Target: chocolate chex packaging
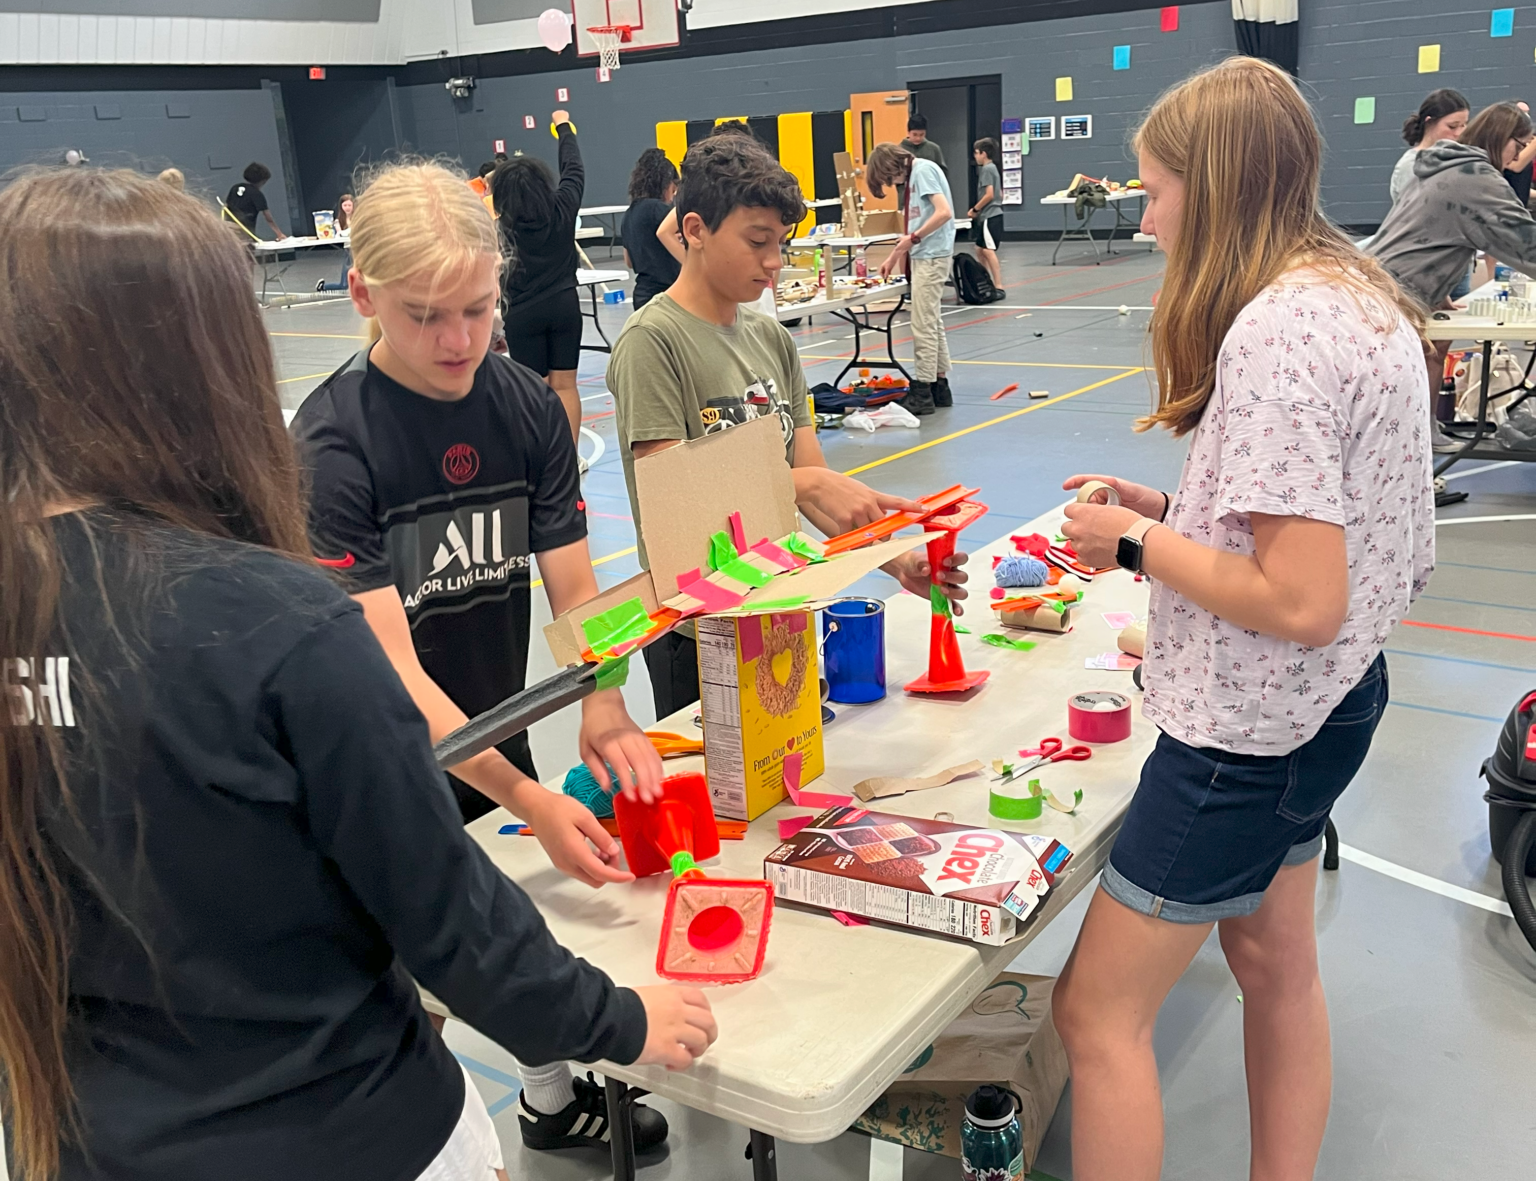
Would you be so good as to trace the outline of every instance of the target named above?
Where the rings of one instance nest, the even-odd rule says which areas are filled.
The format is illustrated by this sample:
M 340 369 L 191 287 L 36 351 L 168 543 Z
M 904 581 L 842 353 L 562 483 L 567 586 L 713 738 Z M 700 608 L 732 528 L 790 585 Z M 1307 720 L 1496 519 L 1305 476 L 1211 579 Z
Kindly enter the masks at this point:
M 1071 858 L 1070 851 L 1053 838 L 1037 834 L 991 829 L 870 811 L 858 806 L 831 807 L 765 857 L 764 873 L 781 899 L 993 945 L 1006 943 L 1041 902 Z

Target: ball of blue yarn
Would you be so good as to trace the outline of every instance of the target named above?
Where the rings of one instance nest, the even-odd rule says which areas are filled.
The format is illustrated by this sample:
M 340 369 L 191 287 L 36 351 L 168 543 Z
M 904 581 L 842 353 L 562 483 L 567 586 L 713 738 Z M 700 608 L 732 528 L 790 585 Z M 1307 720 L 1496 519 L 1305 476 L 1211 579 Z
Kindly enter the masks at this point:
M 600 786 L 586 765 L 582 762 L 569 770 L 563 784 L 563 793 L 577 800 L 584 805 L 598 818 L 612 818 L 615 813 L 612 796 Z M 618 782 L 610 765 L 607 769 L 611 783 Z
M 1047 582 L 1048 570 L 1046 563 L 1030 555 L 1010 555 L 1003 558 L 995 568 L 994 575 L 997 587 L 1031 587 L 1042 586 Z

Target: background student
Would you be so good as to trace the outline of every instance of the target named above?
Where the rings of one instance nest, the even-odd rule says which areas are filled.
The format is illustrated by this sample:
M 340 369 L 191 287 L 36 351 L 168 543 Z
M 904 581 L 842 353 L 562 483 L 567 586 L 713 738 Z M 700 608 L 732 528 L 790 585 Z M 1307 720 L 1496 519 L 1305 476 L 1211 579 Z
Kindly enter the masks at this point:
M 888 511 L 912 506 L 906 499 L 880 493 L 827 467 L 811 421 L 806 381 L 793 338 L 775 319 L 745 307 L 773 287 L 782 264 L 781 245 L 806 214 L 798 183 L 755 139 L 733 134 L 708 137 L 688 150 L 675 211 L 688 244 L 678 281 L 629 318 L 614 349 L 607 380 L 614 397 L 620 452 L 637 532 L 641 523 L 634 481 L 634 461 L 729 425 L 768 415 L 778 418 L 799 508 L 815 527 L 830 537 L 878 519 Z M 659 718 L 699 699 L 696 640 L 687 624 L 644 649 Z M 900 557 L 882 568 L 915 594 L 930 594 L 929 567 L 920 550 Z M 965 599 L 965 554 L 956 554 L 941 577 L 946 595 L 955 600 Z
M 911 391 L 900 403 L 918 416 L 952 405 L 952 394 L 947 376 L 950 360 L 940 308 L 945 285 L 948 278 L 955 235 L 952 197 L 943 169 L 926 159 L 917 159 L 903 147 L 887 143 L 875 146 L 866 164 L 866 181 L 873 195 L 883 198 L 885 185 L 904 186 L 906 232 L 897 240 L 881 267 L 881 277 L 888 277 L 909 261 L 911 324 L 915 362 Z
M 1412 177 L 1414 164 L 1419 152 L 1443 140 L 1458 140 L 1470 119 L 1470 106 L 1464 95 L 1454 89 L 1442 88 L 1431 92 L 1423 101 L 1417 113 L 1404 122 L 1402 135 L 1409 147 L 1400 157 L 1392 171 L 1389 187 L 1391 199 L 1395 203 Z
M 1329 1113 L 1331 1082 L 1328 1017 L 1316 960 L 1316 866 L 1330 809 L 1362 765 L 1388 697 L 1383 646 L 1433 571 L 1434 525 L 1420 311 L 1379 266 L 1338 233 L 1317 206 L 1323 144 L 1307 104 L 1288 74 L 1256 58 L 1236 57 L 1173 88 L 1153 108 L 1134 140 L 1147 198 L 1142 230 L 1155 234 L 1168 262 L 1152 338 L 1159 401 L 1147 421 L 1192 437 L 1179 488 L 1171 495 L 1117 480 L 1121 505 L 1069 504 L 1064 532 L 1091 564 L 1121 563 L 1152 576 L 1143 713 L 1161 729 L 1052 1002 L 1073 1077 L 1072 1166 L 1077 1181 L 1155 1181 L 1162 1173 L 1163 1123 L 1153 1029 L 1161 1004 L 1215 926 L 1242 997 L 1252 1179 L 1312 1178 Z M 1253 160 L 1282 161 L 1253 185 Z
M 928 121 L 925 116 L 919 113 L 914 113 L 909 116 L 906 139 L 899 144 L 916 158 L 926 160 L 936 165 L 942 170 L 946 170 L 946 164 L 941 146 L 927 138 Z
M 225 199 L 225 206 L 231 216 L 252 236 L 256 236 L 256 219 L 258 215 L 264 217 L 276 239 L 281 240 L 288 236 L 275 224 L 262 188 L 272 175 L 270 169 L 260 162 L 252 162 L 245 168 L 242 181 L 232 186 Z
M 998 148 L 996 140 L 983 137 L 975 142 L 973 156 L 978 169 L 977 178 L 978 200 L 966 214 L 972 221 L 971 234 L 978 258 L 986 268 L 1000 296 L 1002 295 L 1000 264 L 997 252 L 1002 232 L 1002 216 L 1000 176 L 996 163 Z
M 350 229 L 350 221 L 354 206 L 353 194 L 343 192 L 338 199 L 335 210 L 335 228 L 338 233 L 347 233 Z M 351 265 L 351 256 L 349 248 L 344 247 L 340 276 L 336 282 L 318 281 L 316 290 L 322 292 L 348 290 L 348 275 Z
M 491 198 L 509 247 L 509 258 L 502 277 L 502 307 L 508 355 L 546 380 L 564 406 L 573 440 L 578 439 L 582 415 L 576 380 L 583 326 L 576 284 L 578 257 L 575 236 L 577 217 L 584 189 L 584 170 L 575 130 L 566 111 L 557 110 L 551 115 L 559 141 L 559 185 L 543 161 L 530 154 L 516 157 L 497 167 L 491 178 Z
M 621 229 L 626 265 L 635 272 L 633 304 L 637 311 L 657 294 L 671 286 L 680 272 L 680 262 L 658 237 L 658 232 L 672 210 L 678 179 L 677 168 L 660 148 L 648 148 L 639 157 L 629 179 L 628 192 L 631 204 L 622 221 Z
M 702 993 L 667 987 L 626 990 L 555 943 L 534 905 L 466 836 L 422 719 L 357 607 L 312 564 L 293 447 L 284 431 L 269 342 L 249 285 L 247 255 L 204 206 L 145 175 L 80 169 L 23 176 L 0 193 L 0 456 L 9 502 L 0 524 L 0 652 L 29 654 L 4 660 L 6 700 L 24 705 L 0 729 L 0 791 L 6 819 L 0 854 L 0 911 L 8 917 L 0 973 L 0 1046 L 11 1175 L 17 1181 L 175 1181 L 504 1179 L 498 1142 L 478 1091 L 425 1017 L 412 976 L 437 990 L 468 1023 L 533 1063 L 572 1056 L 685 1067 L 714 1040 L 715 1026 Z
M 386 168 L 357 200 L 351 228 L 353 302 L 368 321 L 373 343 L 308 396 L 292 425 L 310 474 L 310 533 L 317 554 L 350 591 L 436 740 L 525 687 L 531 626 L 530 562 L 535 559 L 553 615 L 558 615 L 599 593 L 588 552 L 574 446 L 560 402 L 529 370 L 488 351 L 501 262 L 495 226 L 461 176 L 434 164 Z M 591 886 L 633 880 L 616 866 L 620 848 L 583 803 L 539 785 L 525 733 L 451 769 L 462 820 L 466 823 L 500 805 L 530 823 L 557 869 Z M 519 1060 L 523 1088 L 518 1123 L 529 1148 L 602 1147 L 602 1088 L 574 1079 L 563 1061 Z M 600 784 L 651 796 L 662 777 L 661 760 L 613 688 L 583 700 L 580 755 Z M 668 1135 L 664 1116 L 644 1106 L 633 1109 L 637 1148 L 652 1148 Z

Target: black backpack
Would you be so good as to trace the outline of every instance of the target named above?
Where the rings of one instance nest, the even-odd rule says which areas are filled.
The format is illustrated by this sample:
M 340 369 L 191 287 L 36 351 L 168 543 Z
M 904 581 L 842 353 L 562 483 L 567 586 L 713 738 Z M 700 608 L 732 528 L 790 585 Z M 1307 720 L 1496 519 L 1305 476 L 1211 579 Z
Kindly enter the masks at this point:
M 992 303 L 998 300 L 1001 296 L 983 265 L 971 255 L 962 253 L 954 256 L 952 263 L 952 279 L 958 298 L 962 303 L 976 305 Z

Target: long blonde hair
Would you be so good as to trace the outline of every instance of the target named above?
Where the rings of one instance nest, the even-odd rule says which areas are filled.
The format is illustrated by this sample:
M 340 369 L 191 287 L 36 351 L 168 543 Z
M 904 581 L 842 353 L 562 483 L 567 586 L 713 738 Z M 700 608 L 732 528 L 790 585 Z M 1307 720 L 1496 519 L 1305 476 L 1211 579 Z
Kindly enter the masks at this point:
M 354 266 L 368 284 L 382 286 L 431 274 L 434 289 L 461 274 L 486 253 L 501 258 L 497 228 L 481 199 L 471 191 L 467 177 L 436 162 L 389 164 L 377 172 L 355 200 L 350 225 L 350 245 Z M 376 319 L 370 319 L 368 327 L 370 344 L 382 335 Z
M 1321 212 L 1319 194 L 1323 141 L 1307 103 L 1288 74 L 1266 61 L 1235 56 L 1178 84 L 1158 100 L 1135 135 L 1133 145 L 1185 182 L 1181 228 L 1168 255 L 1162 290 L 1152 324 L 1152 353 L 1159 389 L 1156 409 L 1136 425 L 1142 430 L 1161 423 L 1180 436 L 1197 426 L 1215 385 L 1217 358 L 1223 339 L 1242 308 L 1286 272 L 1303 266 L 1350 288 L 1365 315 L 1385 332 L 1394 324 L 1394 309 L 1420 329 L 1425 312 L 1374 259 L 1362 253 Z

